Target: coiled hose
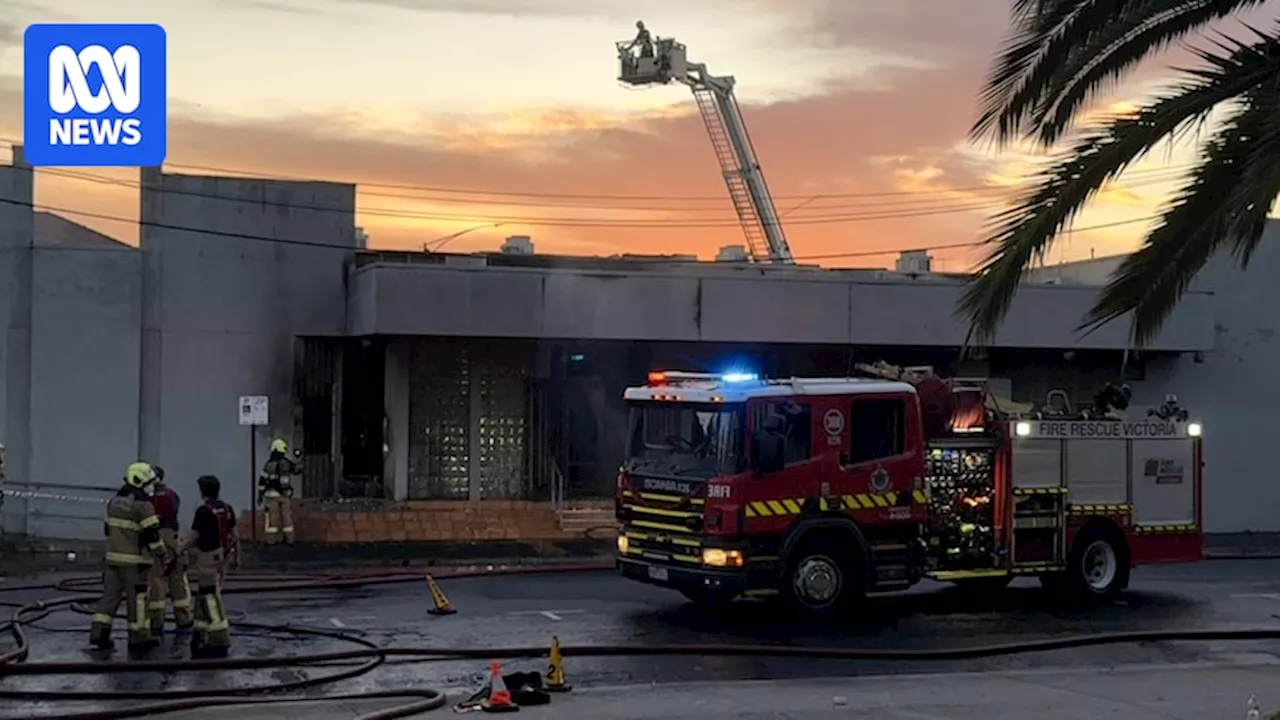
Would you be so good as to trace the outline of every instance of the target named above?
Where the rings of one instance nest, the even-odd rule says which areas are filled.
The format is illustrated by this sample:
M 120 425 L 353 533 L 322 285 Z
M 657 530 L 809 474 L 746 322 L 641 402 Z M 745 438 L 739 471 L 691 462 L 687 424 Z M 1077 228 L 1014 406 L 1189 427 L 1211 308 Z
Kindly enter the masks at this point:
M 0 629 L 13 635 L 17 648 L 0 656 L 0 676 L 85 675 L 156 672 L 169 673 L 214 670 L 278 669 L 349 664 L 345 669 L 296 681 L 219 690 L 111 691 L 0 691 L 0 698 L 37 701 L 111 700 L 162 700 L 128 707 L 46 716 L 47 720 L 120 720 L 217 706 L 411 699 L 409 703 L 360 715 L 357 720 L 396 720 L 439 708 L 447 702 L 444 693 L 431 689 L 337 694 L 316 697 L 270 696 L 362 676 L 395 658 L 402 662 L 434 662 L 464 659 L 503 659 L 544 657 L 547 647 L 529 646 L 480 648 L 382 647 L 352 634 L 322 629 L 237 622 L 237 627 L 333 638 L 363 646 L 352 650 L 282 657 L 191 660 L 24 663 L 30 648 L 23 628 L 65 607 L 87 613 L 82 603 L 97 600 L 97 595 L 80 595 L 22 604 Z M 1280 628 L 1171 630 L 1107 633 L 960 648 L 921 650 L 898 650 L 769 645 L 693 644 L 685 645 L 601 645 L 561 646 L 565 657 L 651 656 L 722 656 L 895 661 L 969 659 L 1127 643 L 1185 641 L 1235 641 L 1280 639 Z M 394 583 L 423 582 L 422 574 L 396 571 L 338 576 L 236 574 L 223 593 L 236 594 L 298 590 L 343 589 Z M 605 566 L 588 564 L 506 568 L 440 574 L 438 580 L 498 575 L 516 575 L 602 571 Z M 45 590 L 88 591 L 98 578 L 73 578 L 54 584 L 2 588 L 0 592 Z

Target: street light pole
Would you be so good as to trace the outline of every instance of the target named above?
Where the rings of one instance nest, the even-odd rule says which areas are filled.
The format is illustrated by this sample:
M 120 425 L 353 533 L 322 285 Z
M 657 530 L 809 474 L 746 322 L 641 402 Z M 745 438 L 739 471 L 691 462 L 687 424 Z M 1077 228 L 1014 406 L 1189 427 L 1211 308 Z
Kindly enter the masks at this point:
M 477 230 L 490 229 L 500 227 L 503 223 L 487 223 L 472 227 L 423 243 L 423 252 L 432 252 L 437 251 L 442 247 L 457 238 Z

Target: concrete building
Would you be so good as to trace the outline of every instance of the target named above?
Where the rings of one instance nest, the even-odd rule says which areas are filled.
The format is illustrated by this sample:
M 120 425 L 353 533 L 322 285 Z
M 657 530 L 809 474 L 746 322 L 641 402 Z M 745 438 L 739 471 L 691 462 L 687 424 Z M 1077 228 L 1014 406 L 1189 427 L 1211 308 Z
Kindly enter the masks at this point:
M 299 539 L 329 542 L 556 539 L 611 520 L 606 508 L 625 440 L 622 388 L 658 368 L 713 369 L 745 364 L 769 374 L 846 374 L 854 362 L 882 360 L 990 375 L 1018 400 L 1039 402 L 1055 386 L 1084 403 L 1104 381 L 1132 382 L 1137 406 L 1155 405 L 1175 391 L 1206 425 L 1209 480 L 1205 519 L 1210 531 L 1280 530 L 1269 508 L 1280 502 L 1253 447 L 1264 435 L 1268 379 L 1248 372 L 1269 360 L 1268 267 L 1280 267 L 1280 247 L 1264 244 L 1251 272 L 1224 290 L 1211 283 L 1190 293 L 1154 343 L 1126 357 L 1126 328 L 1115 324 L 1083 337 L 1073 331 L 1098 290 L 1091 284 L 1066 281 L 1068 267 L 1024 287 L 995 344 L 962 369 L 955 366 L 965 330 L 952 313 L 964 279 L 930 273 L 913 261 L 909 273 L 695 262 L 664 257 L 578 258 L 519 253 L 456 254 L 365 251 L 354 223 L 354 186 L 185 176 L 142 170 L 140 249 L 43 228 L 54 221 L 31 211 L 31 174 L 18 152 L 13 167 L 0 168 L 0 278 L 11 291 L 0 296 L 0 409 L 0 434 L 9 449 L 10 494 L 0 517 L 6 532 L 39 537 L 97 537 L 102 499 L 127 463 L 141 456 L 163 465 L 179 491 L 193 499 L 198 474 L 218 473 L 236 507 L 251 505 L 252 479 L 270 437 L 283 436 L 305 453 Z M 269 395 L 271 426 L 257 430 L 251 458 L 251 429 L 237 425 L 237 397 Z

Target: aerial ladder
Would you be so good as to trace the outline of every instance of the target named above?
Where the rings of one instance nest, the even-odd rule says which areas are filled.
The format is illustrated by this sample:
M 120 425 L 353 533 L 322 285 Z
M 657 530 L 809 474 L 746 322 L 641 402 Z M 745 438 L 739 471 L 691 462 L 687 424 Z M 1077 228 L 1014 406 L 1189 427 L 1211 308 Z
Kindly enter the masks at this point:
M 691 89 L 706 127 L 747 242 L 747 249 L 753 261 L 777 264 L 794 264 L 794 260 L 740 111 L 734 92 L 735 79 L 731 76 L 712 76 L 704 64 L 688 62 L 685 46 L 669 38 L 651 38 L 641 21 L 636 23 L 639 33 L 635 39 L 616 43 L 620 65 L 619 81 L 634 86 L 681 83 Z

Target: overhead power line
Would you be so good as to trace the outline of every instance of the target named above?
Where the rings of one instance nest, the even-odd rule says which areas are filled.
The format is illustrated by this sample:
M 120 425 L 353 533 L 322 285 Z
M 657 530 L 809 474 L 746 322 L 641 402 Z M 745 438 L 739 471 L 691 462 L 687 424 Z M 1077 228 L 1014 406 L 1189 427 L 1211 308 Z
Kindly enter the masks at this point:
M 661 229 L 694 229 L 738 227 L 739 221 L 732 217 L 679 219 L 673 218 L 616 217 L 603 218 L 526 216 L 479 214 L 462 214 L 370 208 L 357 208 L 357 215 L 366 216 L 437 221 L 572 228 Z M 995 211 L 1005 206 L 1004 200 L 954 200 L 948 203 L 934 202 L 916 207 L 863 208 L 863 212 L 850 212 L 783 218 L 786 226 L 818 225 L 919 218 L 958 213 Z M 49 169 L 55 175 L 91 182 L 135 188 L 141 187 L 139 182 L 55 169 Z M 307 211 L 348 213 L 350 209 L 283 201 L 253 200 L 255 204 Z M 158 192 L 182 196 L 191 196 L 228 202 L 251 202 L 243 199 L 225 197 L 205 192 L 162 187 Z M 1165 183 L 1166 178 L 1150 178 L 1126 186 L 1136 188 Z
M 661 203 L 653 208 L 672 212 L 671 203 L 703 202 L 724 205 L 730 201 L 724 196 L 595 194 L 473 189 L 450 187 L 385 183 L 370 181 L 335 181 L 213 166 L 167 163 L 166 168 L 185 169 L 228 176 L 299 182 L 350 182 L 358 186 L 362 195 L 413 200 L 433 199 L 442 202 L 461 204 L 484 204 L 537 207 L 575 207 L 586 208 L 599 206 L 519 201 L 519 198 L 597 202 L 636 202 Z M 830 200 L 874 200 L 876 205 L 902 202 L 911 203 L 954 194 L 1016 194 L 1021 186 L 981 185 L 879 192 L 815 193 L 800 195 L 775 195 L 776 199 L 809 203 Z M 1125 177 L 1136 179 L 1167 175 L 1170 181 L 1192 166 L 1182 165 L 1133 171 Z M 376 192 L 368 188 L 402 190 L 413 194 Z M 715 208 L 680 208 L 681 212 L 696 212 Z M 21 144 L 12 139 L 0 138 L 0 143 Z M 95 175 L 102 180 L 116 180 Z M 424 197 L 438 194 L 444 197 Z M 644 209 L 631 207 L 614 209 Z
M 111 221 L 176 232 L 190 232 L 204 235 L 287 245 L 314 247 L 332 250 L 349 251 L 353 249 L 319 242 L 291 239 L 154 222 L 48 205 L 27 203 L 0 197 L 0 204 L 25 207 L 35 210 L 65 214 L 71 216 Z M 799 261 L 809 261 L 891 256 L 906 251 L 939 251 L 981 247 L 988 243 L 980 241 L 910 248 L 873 250 L 795 257 Z M 1150 221 L 1157 216 L 1147 216 L 1126 220 L 1070 229 L 1059 234 L 1067 235 L 1131 225 Z M 673 259 L 669 260 L 647 260 L 646 262 L 672 265 L 708 263 L 698 261 Z M 718 264 L 734 264 L 722 262 Z

